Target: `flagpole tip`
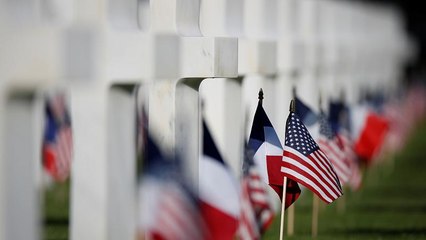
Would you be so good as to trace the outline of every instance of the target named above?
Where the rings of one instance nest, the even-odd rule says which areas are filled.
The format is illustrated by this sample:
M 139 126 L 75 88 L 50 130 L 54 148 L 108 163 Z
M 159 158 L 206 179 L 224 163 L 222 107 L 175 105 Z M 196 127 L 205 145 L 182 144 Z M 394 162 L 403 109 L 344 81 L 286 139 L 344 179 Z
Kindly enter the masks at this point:
M 258 93 L 258 99 L 261 105 L 263 102 L 263 98 L 264 100 L 263 94 L 264 96 L 263 91 L 263 90 L 261 87 Z
M 295 107 L 296 109 L 295 105 L 295 101 L 293 98 L 290 103 L 290 107 L 289 110 L 291 113 L 295 113 Z

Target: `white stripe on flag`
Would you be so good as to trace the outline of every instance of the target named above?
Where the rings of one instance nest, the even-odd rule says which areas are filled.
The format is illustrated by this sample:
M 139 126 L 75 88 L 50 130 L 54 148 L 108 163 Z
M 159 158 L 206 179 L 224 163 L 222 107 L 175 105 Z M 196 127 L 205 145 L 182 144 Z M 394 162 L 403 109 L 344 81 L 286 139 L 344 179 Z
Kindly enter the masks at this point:
M 300 179 L 301 180 L 311 187 L 316 190 L 319 194 L 326 202 L 331 203 L 333 200 L 328 197 L 321 189 L 319 186 L 318 186 L 310 179 L 299 173 L 293 170 L 288 168 L 282 167 L 281 170 L 282 172 L 287 174 L 292 177 L 296 179 Z
M 295 160 L 292 159 L 288 157 L 284 157 L 285 161 L 286 162 L 302 170 L 308 174 L 310 178 L 314 179 L 319 182 L 319 183 L 326 191 L 332 195 L 332 197 L 336 198 L 338 197 L 325 183 L 317 174 L 313 172 L 308 168 L 304 165 Z M 325 178 L 325 181 L 327 181 L 331 187 L 335 185 L 331 183 L 329 179 Z M 284 167 L 282 167 L 282 169 L 287 169 Z M 336 192 L 339 192 L 337 189 Z
M 235 179 L 234 179 L 230 170 L 216 160 L 208 156 L 203 155 L 200 160 L 199 165 L 200 174 L 199 181 L 199 192 L 201 200 L 202 200 L 236 218 L 239 216 L 240 209 L 239 198 L 239 188 Z
M 340 192 L 339 188 L 337 187 L 336 186 L 334 179 L 329 176 L 326 176 L 322 170 L 318 169 L 316 165 L 312 163 L 312 161 L 297 151 L 293 149 L 288 147 L 284 147 L 284 150 L 289 152 L 295 155 L 301 159 L 307 164 L 308 164 L 317 171 L 328 184 L 331 185 L 336 192 Z M 311 175 L 314 176 L 317 181 L 321 181 L 325 188 L 326 187 L 328 191 L 332 192 L 333 196 L 337 197 L 334 193 L 320 178 L 317 174 L 313 172 L 306 166 L 298 162 L 297 161 L 287 157 L 282 158 L 287 161 L 284 162 L 287 162 L 295 166 L 300 168 Z

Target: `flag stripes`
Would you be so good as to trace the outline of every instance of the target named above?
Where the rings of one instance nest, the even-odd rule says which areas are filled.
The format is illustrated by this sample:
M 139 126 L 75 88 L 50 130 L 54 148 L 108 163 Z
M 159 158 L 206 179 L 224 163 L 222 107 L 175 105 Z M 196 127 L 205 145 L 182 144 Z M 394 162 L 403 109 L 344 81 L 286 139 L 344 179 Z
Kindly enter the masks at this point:
M 193 239 L 195 240 L 203 238 L 202 232 L 196 229 L 191 225 L 187 224 L 193 222 L 195 225 L 197 220 L 201 220 L 199 215 L 196 214 L 198 210 L 194 208 L 193 204 L 188 204 L 189 200 L 179 191 L 172 187 L 167 191 L 167 196 L 161 198 L 161 208 L 158 210 L 166 212 L 163 214 L 159 214 L 158 224 L 154 225 L 153 233 L 154 235 L 158 234 L 163 236 L 167 239 Z
M 145 179 L 142 185 L 143 192 L 141 192 L 142 196 L 143 196 L 141 205 L 144 223 L 143 225 L 148 239 L 187 239 L 192 240 L 203 239 L 204 228 L 201 224 L 200 226 L 201 220 L 198 210 L 191 199 L 186 196 L 185 190 L 174 184 L 165 183 L 152 179 Z
M 327 156 L 335 168 L 335 169 L 340 181 L 343 183 L 347 183 L 351 174 L 351 171 L 349 166 L 347 162 L 347 158 L 345 152 L 342 151 L 336 143 L 332 140 L 325 139 L 321 137 L 318 142 L 319 145 L 322 150 L 327 153 Z
M 251 240 L 260 239 L 260 233 L 259 228 L 254 210 L 251 199 L 252 194 L 250 194 L 250 178 L 243 178 L 242 182 L 241 197 L 241 207 L 240 222 L 238 230 L 238 235 L 240 239 L 245 240 Z
M 287 169 L 291 169 L 296 172 L 302 175 L 306 176 L 316 185 L 315 188 L 321 189 L 323 193 L 327 195 L 328 199 L 336 199 L 341 195 L 341 191 L 338 186 L 339 185 L 335 184 L 334 178 L 329 175 L 325 174 L 316 166 L 312 160 L 300 154 L 296 153 L 290 148 L 285 148 L 284 157 L 284 162 L 281 171 L 288 174 Z M 321 158 L 320 156 L 317 157 Z
M 291 113 L 287 120 L 285 145 L 283 149 L 283 154 L 281 172 L 285 175 L 304 185 L 319 196 L 324 202 L 331 203 L 343 194 L 340 182 L 332 164 L 320 148 L 315 142 L 302 122 L 295 113 Z

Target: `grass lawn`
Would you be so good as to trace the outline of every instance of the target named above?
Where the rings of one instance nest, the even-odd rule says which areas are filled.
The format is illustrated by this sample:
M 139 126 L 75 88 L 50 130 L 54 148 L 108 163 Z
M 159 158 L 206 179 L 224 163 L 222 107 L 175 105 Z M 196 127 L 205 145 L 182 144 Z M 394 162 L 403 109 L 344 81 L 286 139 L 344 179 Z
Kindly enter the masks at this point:
M 43 234 L 43 239 L 48 240 L 64 240 L 68 239 L 69 219 L 69 202 L 70 184 L 68 180 L 67 182 L 53 185 L 50 189 L 47 189 L 44 195 L 44 204 L 43 221 L 44 225 Z
M 389 161 L 367 170 L 364 174 L 363 186 L 359 192 L 352 192 L 346 189 L 344 199 L 346 208 L 343 213 L 338 211 L 338 200 L 334 203 L 326 206 L 322 203 L 320 210 L 318 224 L 318 239 L 426 239 L 426 122 L 423 122 L 410 139 L 406 148 L 394 158 L 393 163 Z M 285 239 L 311 239 L 312 193 L 306 190 L 295 204 L 295 234 L 291 237 L 285 237 Z M 279 215 L 262 239 L 279 239 Z
M 338 212 L 338 202 L 326 206 L 322 203 L 319 215 L 318 239 L 426 239 L 426 121 L 424 121 L 410 139 L 406 149 L 395 157 L 393 163 L 389 161 L 379 166 L 369 169 L 365 172 L 363 187 L 357 192 L 345 191 L 344 199 L 346 208 L 344 213 Z M 46 191 L 44 205 L 44 228 L 43 239 L 50 240 L 63 240 L 68 239 L 69 193 L 69 182 L 55 186 Z M 306 190 L 295 204 L 295 235 L 284 239 L 311 239 L 312 193 Z M 265 235 L 263 239 L 279 239 L 279 217 L 276 218 L 272 226 Z

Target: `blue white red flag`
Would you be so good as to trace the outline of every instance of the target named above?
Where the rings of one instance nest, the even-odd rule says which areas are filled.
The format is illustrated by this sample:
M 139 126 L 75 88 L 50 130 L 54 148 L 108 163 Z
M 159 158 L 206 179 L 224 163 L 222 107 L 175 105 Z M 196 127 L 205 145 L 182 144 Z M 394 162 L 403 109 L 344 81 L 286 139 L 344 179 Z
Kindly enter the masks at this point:
M 217 148 L 215 143 L 205 122 L 203 120 L 203 153 L 199 162 L 199 192 L 201 203 L 201 212 L 207 227 L 208 239 L 234 239 L 238 227 L 238 223 L 240 212 L 240 207 L 239 190 L 237 180 L 233 175 L 230 169 L 224 161 Z
M 73 150 L 72 136 L 71 121 L 66 104 L 64 95 L 58 94 L 47 99 L 45 107 L 45 126 L 42 150 L 43 161 L 43 165 L 47 172 L 52 176 L 55 181 L 61 182 L 67 179 L 70 173 Z
M 281 199 L 282 198 L 283 184 L 283 180 L 284 176 L 281 171 L 283 149 L 278 137 L 267 115 L 259 101 L 254 118 L 249 141 L 249 148 L 254 151 L 254 161 L 259 170 L 260 175 L 262 180 L 274 189 Z M 290 178 L 289 178 L 287 182 L 285 205 L 286 208 L 296 201 L 299 196 L 301 191 L 297 183 Z

